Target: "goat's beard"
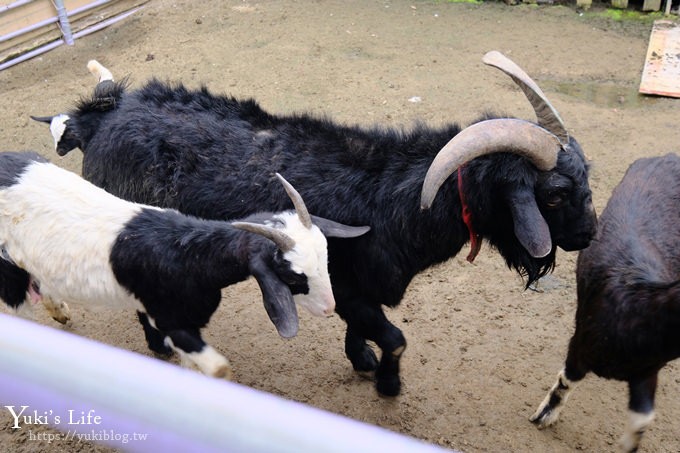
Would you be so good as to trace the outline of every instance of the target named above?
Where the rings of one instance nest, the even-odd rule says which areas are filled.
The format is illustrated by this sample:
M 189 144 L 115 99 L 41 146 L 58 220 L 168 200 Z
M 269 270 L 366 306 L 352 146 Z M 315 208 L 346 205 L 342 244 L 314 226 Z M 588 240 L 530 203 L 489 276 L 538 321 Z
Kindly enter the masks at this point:
M 541 258 L 532 257 L 519 243 L 513 249 L 497 247 L 499 251 L 504 258 L 508 267 L 513 269 L 526 281 L 525 290 L 542 277 L 553 271 L 555 266 L 556 252 L 556 247 L 553 247 L 549 254 Z

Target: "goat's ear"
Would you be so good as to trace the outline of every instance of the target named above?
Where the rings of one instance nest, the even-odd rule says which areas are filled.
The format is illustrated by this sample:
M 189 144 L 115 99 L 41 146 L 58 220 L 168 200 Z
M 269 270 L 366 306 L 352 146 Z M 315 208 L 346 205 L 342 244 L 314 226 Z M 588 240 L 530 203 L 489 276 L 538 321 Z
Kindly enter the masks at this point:
M 263 301 L 266 311 L 281 337 L 286 338 L 291 338 L 297 335 L 299 324 L 297 311 L 292 294 L 288 286 L 284 284 L 267 264 L 260 257 L 254 257 L 249 264 L 251 273 L 257 281 L 263 296 Z
M 358 227 L 345 225 L 328 219 L 312 215 L 312 221 L 321 231 L 326 237 L 351 238 L 360 236 L 366 233 L 370 230 L 370 226 L 362 226 Z
M 519 241 L 532 257 L 537 258 L 541 258 L 547 256 L 552 249 L 552 242 L 549 228 L 538 207 L 533 192 L 527 189 L 520 191 L 516 191 L 510 194 L 508 198 L 514 224 L 514 232 Z

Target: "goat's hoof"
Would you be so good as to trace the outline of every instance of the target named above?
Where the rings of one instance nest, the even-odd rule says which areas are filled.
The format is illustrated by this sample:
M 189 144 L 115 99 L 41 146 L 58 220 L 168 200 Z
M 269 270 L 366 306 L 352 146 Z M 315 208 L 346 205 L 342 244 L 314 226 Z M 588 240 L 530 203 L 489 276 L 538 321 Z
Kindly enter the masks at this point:
M 634 436 L 629 435 L 625 433 L 619 440 L 620 451 L 624 453 L 633 453 L 638 451 L 639 443 L 639 439 L 635 439 Z
M 212 374 L 213 377 L 218 378 L 229 380 L 231 381 L 233 377 L 233 372 L 230 366 L 225 364 L 217 368 Z
M 67 304 L 63 302 L 53 305 L 46 305 L 48 311 L 53 319 L 58 322 L 62 324 L 66 324 L 71 319 L 70 314 L 70 310 Z
M 363 370 L 365 371 L 355 369 L 355 372 L 361 377 L 368 380 L 374 381 L 375 379 L 375 370 Z
M 156 348 L 149 345 L 149 349 L 154 353 L 154 355 L 161 359 L 167 359 L 171 357 L 173 353 L 172 349 L 168 347 L 163 348 L 161 347 Z
M 394 397 L 399 395 L 401 390 L 401 384 L 399 376 L 384 376 L 382 377 L 377 377 L 376 384 L 376 389 L 381 396 L 386 397 Z
M 56 316 L 53 316 L 53 319 L 63 325 L 67 324 L 70 320 L 70 316 L 68 315 L 60 315 Z
M 546 407 L 547 408 L 539 408 L 528 420 L 535 425 L 539 429 L 543 429 L 554 424 L 557 420 L 559 415 L 557 412 Z

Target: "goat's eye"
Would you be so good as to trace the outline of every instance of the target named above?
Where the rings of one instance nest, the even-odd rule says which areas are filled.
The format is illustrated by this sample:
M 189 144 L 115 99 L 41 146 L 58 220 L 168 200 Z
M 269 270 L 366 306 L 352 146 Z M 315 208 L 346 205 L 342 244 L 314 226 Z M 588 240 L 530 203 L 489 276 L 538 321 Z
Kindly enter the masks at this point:
M 560 193 L 553 193 L 548 196 L 545 202 L 547 208 L 558 208 L 564 203 L 565 199 L 564 194 Z

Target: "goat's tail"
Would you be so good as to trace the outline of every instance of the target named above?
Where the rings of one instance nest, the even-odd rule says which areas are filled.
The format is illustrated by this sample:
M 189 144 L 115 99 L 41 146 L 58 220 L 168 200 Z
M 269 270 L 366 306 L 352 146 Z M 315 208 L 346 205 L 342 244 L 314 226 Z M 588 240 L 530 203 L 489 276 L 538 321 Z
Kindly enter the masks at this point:
M 115 109 L 126 88 L 128 83 L 126 78 L 119 82 L 114 82 L 114 78 L 111 71 L 95 60 L 90 60 L 87 64 L 88 70 L 97 78 L 98 82 L 95 88 L 93 96 L 87 99 L 83 99 L 78 107 L 82 112 L 87 110 L 103 112 Z
M 99 83 L 106 81 L 110 81 L 113 82 L 114 80 L 112 73 L 105 67 L 95 60 L 91 60 L 87 63 L 87 67 L 91 74 L 97 77 Z

